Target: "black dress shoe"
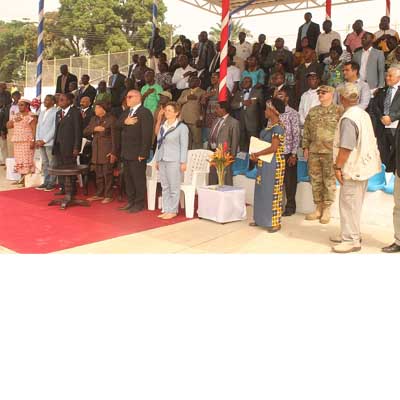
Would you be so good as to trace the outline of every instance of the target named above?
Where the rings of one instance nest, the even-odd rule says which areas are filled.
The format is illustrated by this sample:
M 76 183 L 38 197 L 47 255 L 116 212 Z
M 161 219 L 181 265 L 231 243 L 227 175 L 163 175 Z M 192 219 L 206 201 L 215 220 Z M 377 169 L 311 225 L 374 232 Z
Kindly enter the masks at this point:
M 128 213 L 137 213 L 144 210 L 144 208 L 142 207 L 138 207 L 134 206 L 127 210 Z
M 65 195 L 65 190 L 61 189 L 63 190 L 60 190 L 54 194 L 55 196 L 64 195 Z
M 296 213 L 294 212 L 296 211 L 289 210 L 285 210 L 283 214 L 281 215 L 285 217 L 287 216 L 290 216 Z
M 392 244 L 386 247 L 382 248 L 382 251 L 386 253 L 393 253 L 400 252 L 400 245 L 398 245 L 395 243 Z
M 126 211 L 134 207 L 133 204 L 129 204 L 129 202 L 127 205 L 120 207 L 118 207 L 118 210 Z

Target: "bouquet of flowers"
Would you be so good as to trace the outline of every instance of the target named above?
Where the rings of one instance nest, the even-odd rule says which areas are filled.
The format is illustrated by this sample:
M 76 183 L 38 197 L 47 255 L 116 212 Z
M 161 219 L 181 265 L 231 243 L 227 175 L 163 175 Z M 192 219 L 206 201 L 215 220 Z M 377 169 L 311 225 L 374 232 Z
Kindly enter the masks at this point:
M 225 141 L 223 145 L 219 145 L 209 160 L 210 166 L 214 166 L 216 169 L 218 177 L 218 183 L 221 188 L 224 184 L 224 179 L 226 171 L 226 167 L 234 163 L 235 159 L 228 151 L 228 146 Z

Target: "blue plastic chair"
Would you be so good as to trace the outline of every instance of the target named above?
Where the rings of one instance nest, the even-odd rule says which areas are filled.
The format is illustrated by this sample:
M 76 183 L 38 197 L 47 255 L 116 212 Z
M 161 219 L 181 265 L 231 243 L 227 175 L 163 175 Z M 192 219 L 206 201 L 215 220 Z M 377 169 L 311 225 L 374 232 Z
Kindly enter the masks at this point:
M 382 168 L 380 172 L 372 177 L 368 180 L 368 186 L 367 191 L 370 192 L 374 192 L 378 190 L 383 190 L 386 185 L 386 179 L 385 174 L 386 168 L 384 164 L 382 164 Z
M 383 189 L 384 192 L 388 194 L 393 194 L 394 192 L 394 188 L 395 176 L 393 173 L 389 181 L 385 186 Z
M 255 166 L 251 171 L 247 171 L 245 175 L 247 176 L 245 177 L 252 179 L 256 179 L 257 172 L 257 168 Z
M 245 175 L 248 171 L 249 159 L 249 154 L 246 154 L 246 158 L 244 160 L 240 158 L 236 157 L 235 160 L 235 161 L 232 166 L 232 170 L 233 176 L 241 175 Z
M 300 182 L 310 182 L 310 178 L 308 174 L 308 166 L 306 161 L 298 161 L 297 164 L 297 181 Z

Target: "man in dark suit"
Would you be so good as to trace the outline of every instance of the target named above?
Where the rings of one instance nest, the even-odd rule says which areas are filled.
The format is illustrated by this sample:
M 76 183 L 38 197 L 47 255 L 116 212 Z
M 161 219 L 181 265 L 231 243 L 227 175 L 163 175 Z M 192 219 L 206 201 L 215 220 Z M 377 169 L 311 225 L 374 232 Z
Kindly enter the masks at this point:
M 320 33 L 320 28 L 319 24 L 317 24 L 311 21 L 312 15 L 309 11 L 304 15 L 305 23 L 299 27 L 296 45 L 296 50 L 300 52 L 302 51 L 301 40 L 305 37 L 307 37 L 309 41 L 309 47 L 315 50 L 318 37 Z
M 84 130 L 88 125 L 90 121 L 90 120 L 94 114 L 94 112 L 91 106 L 91 101 L 89 97 L 87 96 L 83 96 L 80 101 L 80 105 L 79 109 L 81 114 L 82 120 L 82 130 Z
M 121 108 L 121 102 L 122 94 L 125 89 L 125 82 L 126 76 L 119 72 L 119 66 L 116 64 L 111 67 L 111 71 L 112 75 L 109 78 L 109 83 L 108 85 L 110 89 L 111 95 L 111 104 L 115 113 Z
M 197 44 L 198 52 L 198 60 L 196 64 L 196 69 L 199 71 L 204 71 L 202 74 L 202 83 L 201 88 L 205 90 L 210 86 L 211 75 L 209 71 L 210 65 L 213 60 L 216 53 L 214 43 L 208 39 L 208 35 L 206 31 L 202 31 L 199 35 L 199 43 Z
M 146 160 L 148 159 L 152 143 L 153 133 L 153 117 L 151 111 L 142 106 L 142 98 L 140 93 L 136 90 L 132 90 L 127 93 L 126 101 L 129 108 L 122 113 L 116 124 L 117 133 L 110 162 L 114 163 L 117 157 L 121 159 L 123 163 L 123 171 L 126 190 L 128 198 L 128 205 L 119 208 L 132 214 L 141 211 L 145 208 L 146 180 Z
M 395 138 L 396 130 L 399 126 L 400 114 L 400 68 L 389 68 L 386 77 L 386 87 L 379 90 L 374 100 L 374 111 L 373 113 L 376 126 L 376 132 L 375 132 L 382 161 L 385 164 L 387 172 L 392 172 L 395 168 L 394 162 L 395 158 Z
M 208 149 L 213 151 L 221 145 L 224 146 L 226 142 L 228 150 L 233 157 L 235 157 L 238 151 L 240 136 L 240 129 L 239 122 L 234 118 L 230 116 L 230 107 L 228 102 L 219 102 L 216 108 L 215 113 L 219 118 L 215 120 L 210 130 L 208 141 Z M 224 184 L 227 185 L 233 186 L 232 166 L 230 165 L 226 170 Z M 218 184 L 218 178 L 215 167 L 210 167 L 209 182 L 210 185 Z
M 132 57 L 132 64 L 129 65 L 127 78 L 133 79 L 133 80 L 135 79 L 134 74 L 135 69 L 139 66 L 139 54 L 134 54 Z
M 56 126 L 53 150 L 57 167 L 62 168 L 68 168 L 76 165 L 76 159 L 80 152 L 82 140 L 82 118 L 79 110 L 71 105 L 74 99 L 72 94 L 68 93 L 66 94 L 61 94 L 58 101 L 58 105 L 61 109 L 57 112 L 56 121 Z M 61 185 L 61 191 L 57 194 L 65 194 L 62 180 L 59 178 Z
M 272 51 L 272 47 L 269 45 L 265 43 L 266 39 L 266 35 L 262 34 L 260 34 L 258 38 L 259 47 L 258 54 L 260 65 L 263 65 L 266 60 L 268 56 L 271 52 Z
M 56 92 L 57 93 L 68 93 L 70 92 L 69 87 L 70 83 L 73 82 L 78 82 L 78 80 L 76 76 L 70 73 L 69 73 L 67 65 L 61 65 L 60 68 L 61 75 L 57 77 Z
M 97 92 L 97 90 L 91 85 L 90 84 L 90 79 L 89 75 L 84 74 L 86 75 L 82 75 L 80 88 L 77 93 L 76 98 L 76 104 L 80 106 L 80 102 L 83 97 L 89 97 L 90 101 L 91 106 L 92 105 L 95 99 Z
M 240 134 L 240 151 L 248 153 L 251 136 L 259 137 L 259 134 L 264 122 L 264 101 L 263 90 L 252 86 L 252 77 L 245 77 L 242 82 L 240 90 L 237 92 L 232 100 L 232 108 L 238 110 L 239 110 Z

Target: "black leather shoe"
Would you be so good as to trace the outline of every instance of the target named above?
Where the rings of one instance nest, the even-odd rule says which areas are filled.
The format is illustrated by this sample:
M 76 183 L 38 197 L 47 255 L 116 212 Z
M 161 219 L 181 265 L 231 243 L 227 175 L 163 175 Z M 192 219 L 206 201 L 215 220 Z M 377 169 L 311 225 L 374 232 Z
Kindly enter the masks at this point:
M 65 195 L 65 190 L 60 190 L 54 194 L 56 196 Z
M 118 210 L 126 211 L 132 208 L 133 208 L 133 204 L 129 204 L 129 202 L 127 205 L 120 207 L 118 207 Z
M 395 243 L 392 244 L 386 247 L 382 248 L 382 251 L 386 253 L 393 253 L 400 252 L 400 246 Z
M 144 208 L 143 207 L 139 207 L 133 206 L 135 207 L 132 207 L 128 210 L 126 211 L 129 213 L 137 213 L 144 210 Z
M 283 214 L 281 215 L 285 217 L 288 216 L 293 216 L 291 215 L 295 214 L 295 212 L 290 210 L 285 210 Z

